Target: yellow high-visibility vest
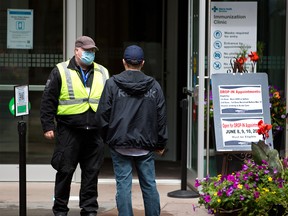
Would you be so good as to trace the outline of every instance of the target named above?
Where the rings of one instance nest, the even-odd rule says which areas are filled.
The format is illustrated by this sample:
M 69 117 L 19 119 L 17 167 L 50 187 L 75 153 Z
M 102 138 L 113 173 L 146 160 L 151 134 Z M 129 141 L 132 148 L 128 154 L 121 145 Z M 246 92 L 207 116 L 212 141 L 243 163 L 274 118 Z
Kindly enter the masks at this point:
M 109 77 L 107 69 L 101 65 L 94 62 L 94 76 L 92 84 L 89 95 L 78 74 L 76 70 L 72 70 L 67 68 L 69 63 L 69 59 L 68 61 L 57 64 L 58 69 L 61 77 L 62 83 L 57 112 L 57 115 L 70 115 L 83 113 L 91 107 L 93 111 L 96 112 L 101 95 L 106 81 Z

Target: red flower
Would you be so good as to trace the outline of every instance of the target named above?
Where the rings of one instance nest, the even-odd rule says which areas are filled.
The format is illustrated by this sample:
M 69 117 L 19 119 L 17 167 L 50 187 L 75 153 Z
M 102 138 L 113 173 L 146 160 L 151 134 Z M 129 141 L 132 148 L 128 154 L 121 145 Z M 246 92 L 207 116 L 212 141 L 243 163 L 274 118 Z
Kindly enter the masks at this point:
M 247 55 L 249 56 L 251 61 L 256 62 L 259 60 L 259 56 L 258 56 L 257 52 L 252 52 L 252 50 L 250 54 Z
M 260 120 L 258 123 L 259 130 L 258 128 L 257 132 L 260 136 L 262 134 L 264 140 L 268 138 L 269 138 L 269 130 L 273 129 L 272 128 L 272 125 L 270 124 L 266 124 L 262 121 L 264 120 Z
M 247 60 L 248 59 L 242 56 L 238 58 L 237 57 L 236 62 L 237 62 L 241 65 L 243 65 Z

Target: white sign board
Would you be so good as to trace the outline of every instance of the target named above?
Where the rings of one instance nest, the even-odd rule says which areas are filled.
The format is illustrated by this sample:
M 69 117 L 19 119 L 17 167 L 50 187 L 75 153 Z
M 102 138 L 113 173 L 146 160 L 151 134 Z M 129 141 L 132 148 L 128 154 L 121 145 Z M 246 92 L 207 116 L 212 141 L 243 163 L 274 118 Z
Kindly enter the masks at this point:
M 11 9 L 7 9 L 7 49 L 33 49 L 33 10 Z
M 216 73 L 226 73 L 232 71 L 231 65 L 231 61 L 234 60 L 237 55 L 241 50 L 239 49 L 244 46 L 250 54 L 251 51 L 257 51 L 257 2 L 211 2 L 211 39 L 210 37 L 211 47 L 210 66 L 211 74 Z
M 216 143 L 216 149 L 218 152 L 251 151 L 251 143 L 253 142 L 257 143 L 258 141 L 263 139 L 263 137 L 257 133 L 258 127 L 258 121 L 263 120 L 266 124 L 270 124 L 271 120 L 270 115 L 270 108 L 268 82 L 268 78 L 266 73 L 217 73 L 211 75 L 212 83 L 212 87 L 214 119 L 214 124 Z M 272 134 L 270 129 L 269 133 L 270 137 L 266 140 L 273 146 Z
M 28 94 L 29 90 L 28 89 L 28 85 L 25 85 L 21 86 L 15 86 L 14 91 L 15 97 L 14 95 L 15 101 L 14 109 L 15 111 L 15 115 L 16 117 L 26 115 L 30 114 L 29 113 L 29 99 Z
M 221 150 L 229 151 L 233 151 L 238 148 L 240 146 L 246 150 L 250 150 L 251 148 L 251 144 L 252 142 L 256 143 L 260 140 L 262 140 L 262 135 L 257 134 L 258 126 L 258 122 L 264 118 L 258 118 L 244 117 L 246 118 L 240 117 L 242 118 L 221 118 L 221 127 L 222 131 L 223 145 Z
M 219 93 L 220 113 L 223 114 L 230 114 L 253 113 L 263 114 L 262 99 L 262 95 L 261 86 L 259 85 L 219 85 Z

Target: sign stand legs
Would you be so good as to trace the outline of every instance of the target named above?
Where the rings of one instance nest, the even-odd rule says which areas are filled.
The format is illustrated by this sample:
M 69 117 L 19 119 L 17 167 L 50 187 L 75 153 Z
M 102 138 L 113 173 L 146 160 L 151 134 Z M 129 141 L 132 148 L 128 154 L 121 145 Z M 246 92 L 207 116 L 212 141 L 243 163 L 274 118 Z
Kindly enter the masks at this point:
M 223 154 L 222 169 L 221 173 L 222 175 L 222 176 L 227 174 L 228 168 L 228 154 Z

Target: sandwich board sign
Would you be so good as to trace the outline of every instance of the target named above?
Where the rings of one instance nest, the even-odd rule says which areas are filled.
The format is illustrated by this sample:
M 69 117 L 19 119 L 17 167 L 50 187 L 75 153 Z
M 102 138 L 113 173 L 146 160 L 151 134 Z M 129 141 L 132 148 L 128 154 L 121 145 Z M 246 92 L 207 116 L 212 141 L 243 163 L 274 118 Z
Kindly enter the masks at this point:
M 231 73 L 223 74 L 212 74 L 211 78 L 212 80 L 212 88 L 214 117 L 214 121 L 216 144 L 216 151 L 223 152 L 230 152 L 251 151 L 251 143 L 253 142 L 257 143 L 258 141 L 263 139 L 262 136 L 257 133 L 258 127 L 258 123 L 261 119 L 267 124 L 271 124 L 270 113 L 269 93 L 268 86 L 268 79 L 266 73 Z M 273 146 L 272 135 L 271 131 L 269 131 L 269 137 L 266 141 Z

